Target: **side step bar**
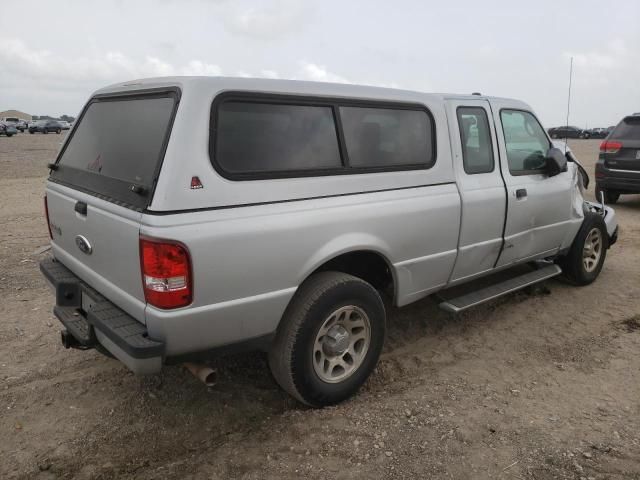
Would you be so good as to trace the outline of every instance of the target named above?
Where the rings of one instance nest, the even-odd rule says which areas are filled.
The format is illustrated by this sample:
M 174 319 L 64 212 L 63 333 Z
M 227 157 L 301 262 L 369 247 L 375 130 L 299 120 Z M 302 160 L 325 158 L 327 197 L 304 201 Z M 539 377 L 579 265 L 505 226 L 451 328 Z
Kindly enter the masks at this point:
M 526 287 L 558 275 L 562 272 L 561 268 L 555 264 L 551 264 L 519 276 L 481 289 L 443 302 L 439 304 L 440 308 L 451 313 L 458 313 L 472 307 Z

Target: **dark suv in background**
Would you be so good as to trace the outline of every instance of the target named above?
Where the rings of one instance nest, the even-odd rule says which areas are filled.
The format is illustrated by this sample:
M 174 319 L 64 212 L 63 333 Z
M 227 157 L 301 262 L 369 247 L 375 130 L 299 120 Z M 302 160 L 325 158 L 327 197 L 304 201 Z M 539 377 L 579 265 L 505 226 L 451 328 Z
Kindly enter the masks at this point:
M 595 171 L 596 183 L 596 192 L 600 200 L 600 192 L 604 192 L 605 202 L 615 203 L 621 194 L 629 194 L 640 193 L 640 112 L 626 117 L 618 124 L 600 146 L 600 151 Z
M 46 134 L 50 132 L 54 132 L 60 134 L 62 130 L 62 125 L 58 121 L 52 120 L 42 120 L 37 122 L 29 127 L 29 133 L 34 134 L 32 133 L 39 132 Z
M 554 139 L 560 138 L 564 139 L 569 138 L 582 138 L 586 139 L 590 138 L 590 133 L 587 131 L 574 126 L 563 126 L 559 127 L 555 127 L 548 130 L 549 135 Z

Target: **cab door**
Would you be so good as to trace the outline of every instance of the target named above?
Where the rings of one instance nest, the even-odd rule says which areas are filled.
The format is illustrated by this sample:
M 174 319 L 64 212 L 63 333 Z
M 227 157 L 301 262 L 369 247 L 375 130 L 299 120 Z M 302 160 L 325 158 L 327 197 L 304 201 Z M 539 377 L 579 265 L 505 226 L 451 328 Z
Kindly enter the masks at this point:
M 454 168 L 462 202 L 461 222 L 457 258 L 450 280 L 451 284 L 470 279 L 493 269 L 501 250 L 506 201 L 505 187 L 501 174 L 494 124 L 489 103 L 485 100 L 463 100 L 453 99 L 447 101 L 447 114 L 451 136 Z
M 573 228 L 572 205 L 572 177 L 567 171 L 551 177 L 546 172 L 546 153 L 552 145 L 546 133 L 533 113 L 525 109 L 514 108 L 507 102 L 491 100 L 495 123 L 499 126 L 497 130 L 500 155 L 504 160 L 501 166 L 507 192 L 507 209 L 504 236 L 504 247 L 496 266 L 498 267 L 549 256 L 558 252 L 569 229 Z

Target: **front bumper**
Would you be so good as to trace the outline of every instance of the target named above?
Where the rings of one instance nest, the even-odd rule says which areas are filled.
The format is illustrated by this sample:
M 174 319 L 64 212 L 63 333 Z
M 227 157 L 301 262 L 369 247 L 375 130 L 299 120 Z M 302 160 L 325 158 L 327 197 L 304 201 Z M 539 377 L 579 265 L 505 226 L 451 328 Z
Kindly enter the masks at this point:
M 82 349 L 93 348 L 99 344 L 103 347 L 135 373 L 142 374 L 158 373 L 161 369 L 165 350 L 165 344 L 149 338 L 146 327 L 120 309 L 76 276 L 60 262 L 51 257 L 40 262 L 40 270 L 55 292 L 56 302 L 54 313 L 65 328 L 62 336 L 66 346 L 72 345 Z
M 600 203 L 585 201 L 587 208 L 592 211 L 602 215 L 605 223 L 609 240 L 608 245 L 611 246 L 618 240 L 619 228 L 615 214 L 615 210 L 608 206 L 604 205 L 604 212 Z

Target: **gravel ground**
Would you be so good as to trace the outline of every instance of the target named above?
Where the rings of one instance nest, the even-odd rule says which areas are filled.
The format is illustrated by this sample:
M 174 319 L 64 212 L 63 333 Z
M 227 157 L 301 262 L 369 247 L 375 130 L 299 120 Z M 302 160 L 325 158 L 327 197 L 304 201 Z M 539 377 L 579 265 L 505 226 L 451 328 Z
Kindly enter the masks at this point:
M 53 159 L 62 135 L 21 135 L 0 140 L 0 478 L 275 479 L 302 478 L 333 479 L 356 478 L 640 479 L 640 196 L 623 196 L 616 210 L 623 230 L 619 242 L 611 249 L 599 280 L 591 286 L 576 289 L 558 278 L 533 291 L 513 294 L 455 317 L 438 310 L 431 298 L 391 312 L 386 350 L 374 375 L 356 398 L 332 408 L 311 411 L 295 403 L 275 386 L 262 354 L 228 357 L 215 362 L 221 381 L 208 389 L 179 366 L 167 368 L 161 376 L 141 378 L 130 374 L 122 365 L 93 351 L 67 351 L 60 345 L 58 321 L 51 315 L 53 299 L 39 273 L 40 249 L 49 242 L 41 206 L 47 163 Z M 574 151 L 592 173 L 599 140 L 573 142 Z

